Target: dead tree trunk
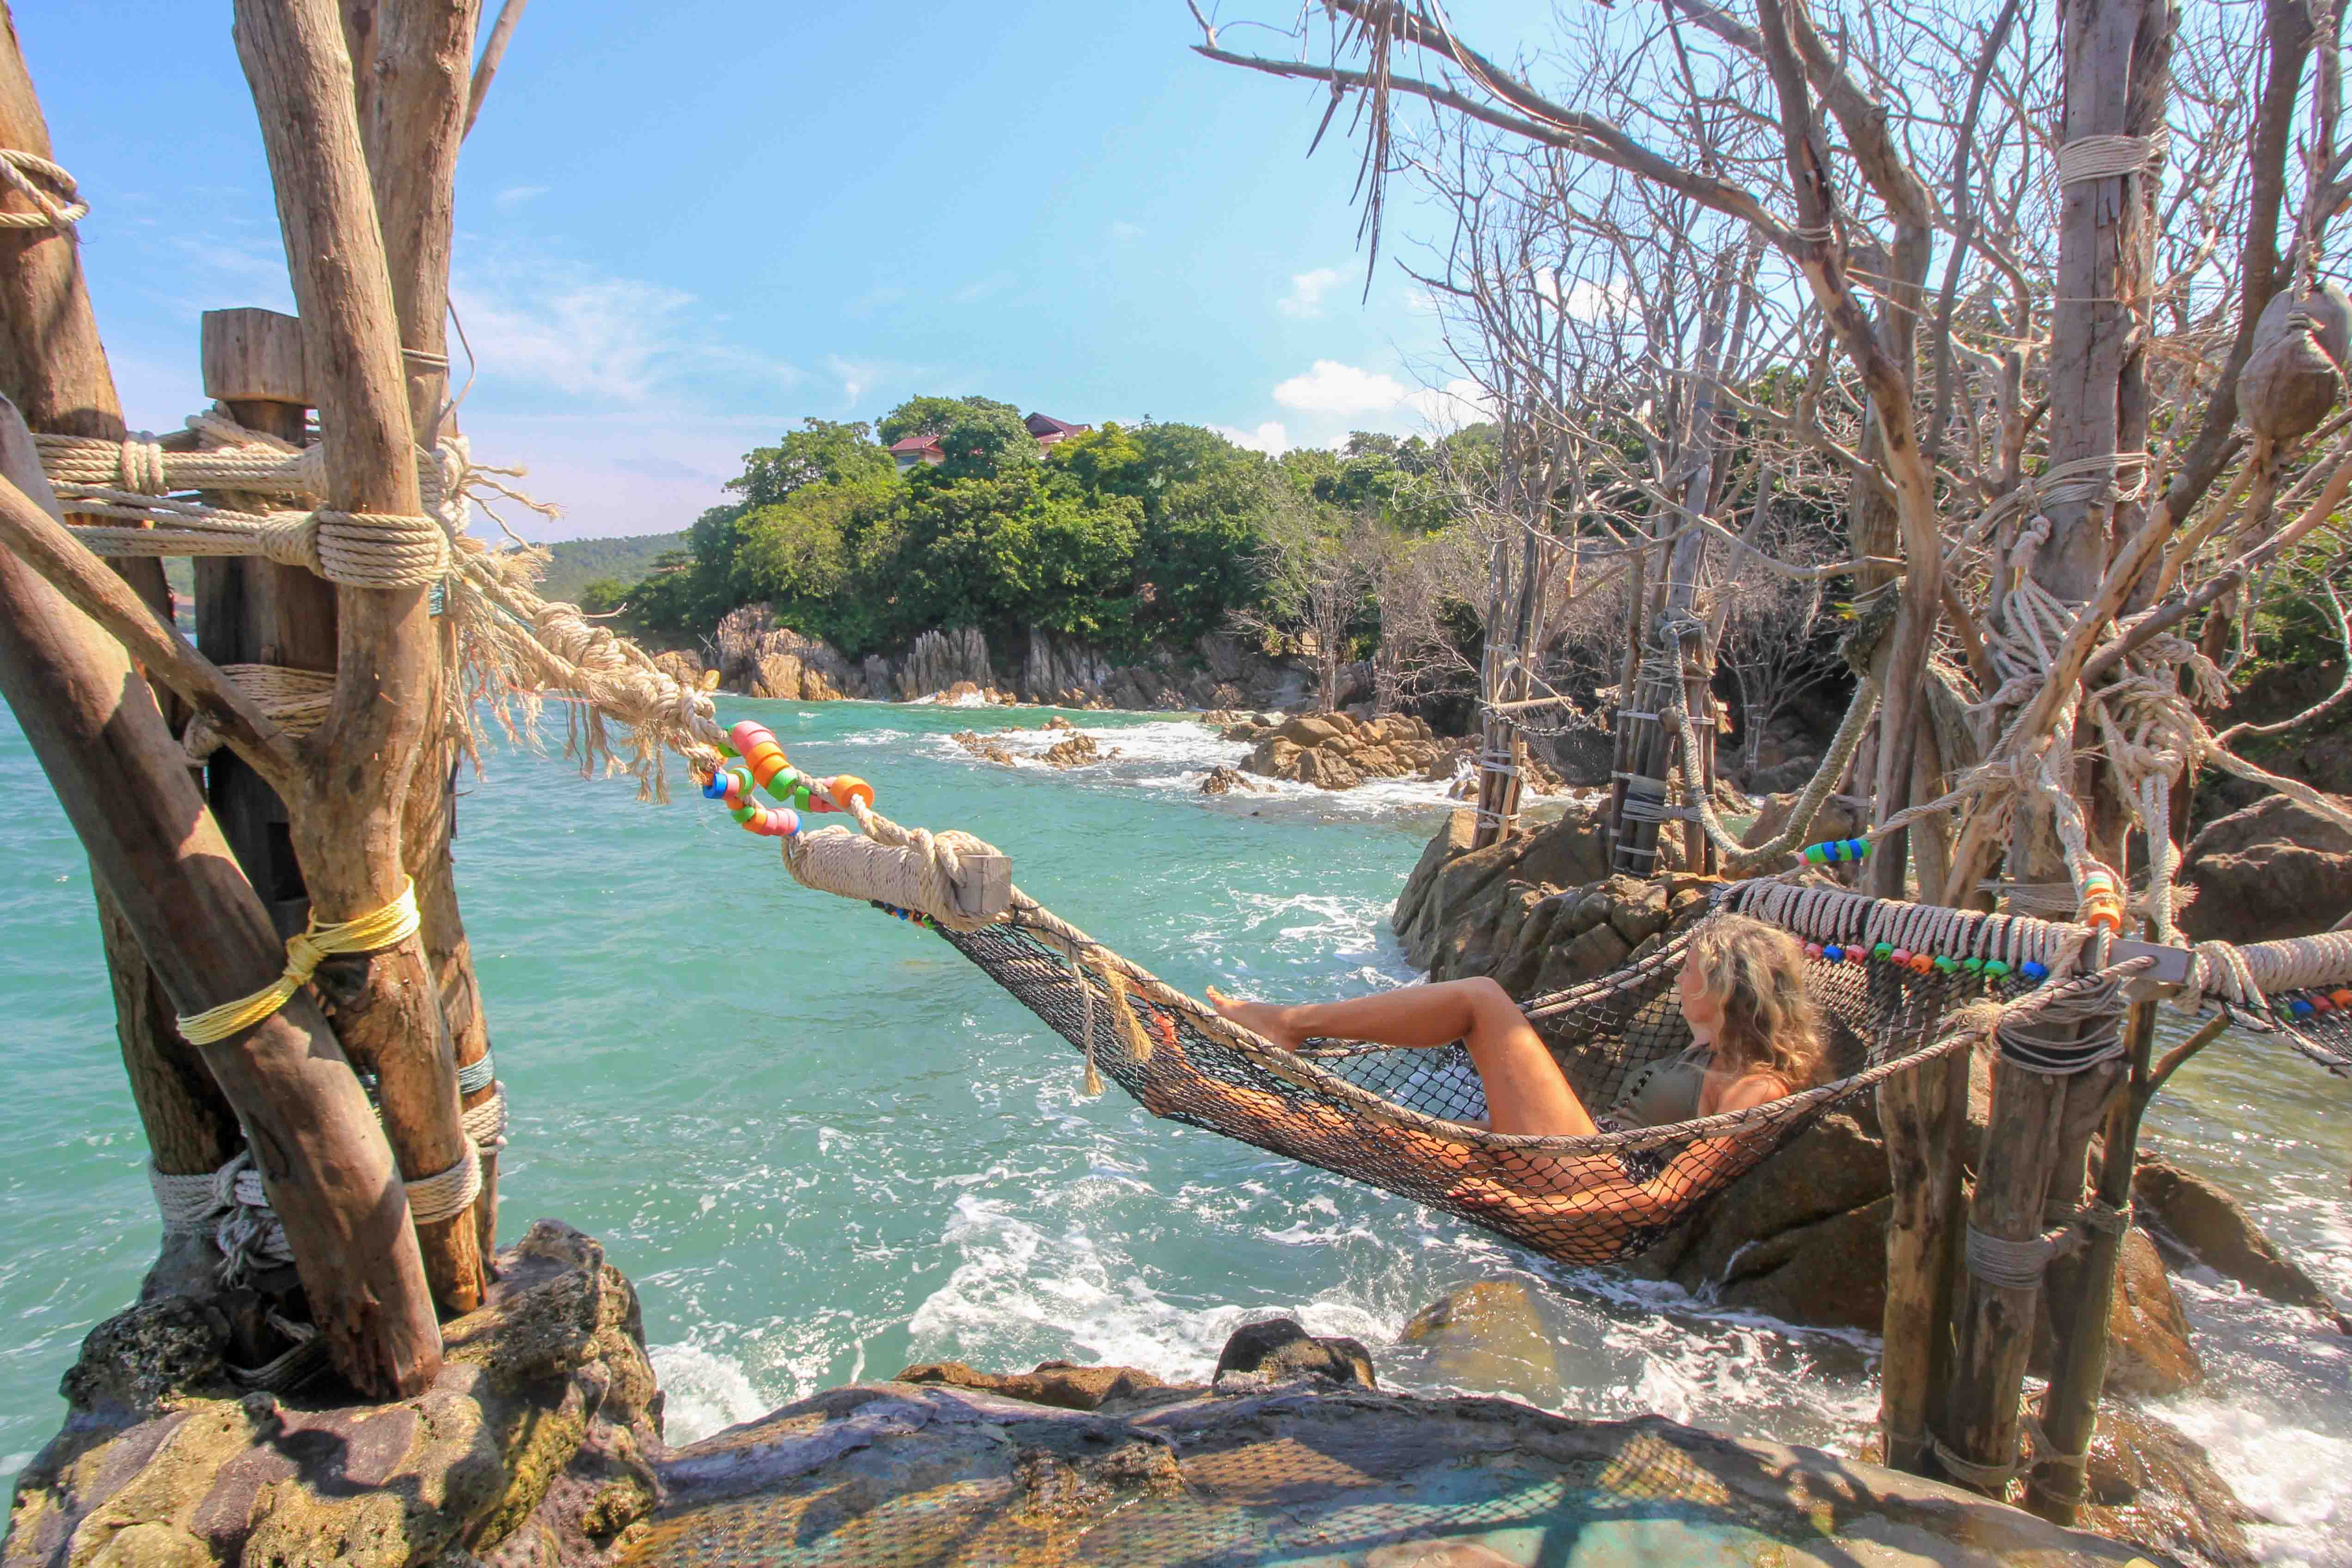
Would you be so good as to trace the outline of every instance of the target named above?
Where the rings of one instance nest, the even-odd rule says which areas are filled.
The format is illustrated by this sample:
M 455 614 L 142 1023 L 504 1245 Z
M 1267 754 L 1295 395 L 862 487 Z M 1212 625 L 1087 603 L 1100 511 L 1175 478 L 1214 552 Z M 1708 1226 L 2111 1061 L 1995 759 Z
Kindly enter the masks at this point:
M 190 1015 L 249 995 L 277 976 L 286 962 L 282 942 L 203 802 L 181 749 L 123 647 L 72 606 L 16 553 L 0 550 L 0 686 L 107 888 L 179 1015 Z M 366 1099 L 318 1006 L 299 992 L 264 1022 L 201 1048 L 202 1060 L 245 1127 L 272 1206 L 285 1226 L 310 1310 L 340 1369 L 363 1393 L 384 1397 L 418 1394 L 440 1370 L 440 1342 L 425 1279 L 393 1160 Z M 11 535 L 62 531 L 62 515 L 38 504 L 49 495 L 36 456 L 11 415 L 0 415 L 0 511 L 9 514 Z
M 331 0 L 238 0 L 236 38 L 259 114 L 320 410 L 329 507 L 341 513 L 415 518 L 422 508 L 396 315 L 354 108 L 352 72 L 340 18 Z M 391 905 L 408 885 L 402 842 L 404 795 L 434 708 L 439 657 L 425 588 L 338 585 L 338 687 L 325 722 L 301 749 L 308 773 L 291 827 L 314 907 L 326 920 L 346 921 Z M 318 983 L 335 1004 L 345 1045 L 376 1069 L 384 1125 L 408 1182 L 441 1175 L 476 1156 L 463 1131 L 454 1058 L 430 963 L 419 936 L 362 958 L 322 965 Z M 468 1214 L 416 1227 L 436 1300 L 452 1313 L 479 1306 L 486 1288 L 479 1238 Z
M 126 429 L 79 267 L 78 237 L 69 229 L 0 227 L 0 394 L 16 404 L 34 431 L 121 440 Z M 117 1015 L 117 1037 L 156 1168 L 168 1174 L 196 1174 L 214 1170 L 234 1154 L 243 1139 L 226 1101 L 172 1022 L 173 1013 L 106 882 L 93 879 L 99 921 Z M 8 13 L 0 5 L 0 145 L 49 158 L 52 151 L 46 122 Z M 205 1237 L 168 1236 L 148 1287 L 164 1293 L 205 1289 L 218 1255 Z M 155 615 L 169 621 L 173 610 L 159 560 L 111 562 Z M 24 197 L 10 192 L 0 202 L 8 210 L 31 211 Z
M 361 107 L 360 126 L 394 295 L 412 421 L 418 447 L 430 451 L 446 432 L 449 379 L 446 322 L 454 216 L 454 169 L 470 113 L 470 75 L 479 0 L 404 0 L 380 12 L 371 33 L 370 88 Z M 458 903 L 452 855 L 459 740 L 441 719 L 449 708 L 436 687 L 433 722 L 420 744 L 404 808 L 404 843 L 423 921 L 421 931 L 458 1068 L 476 1067 L 490 1055 L 488 1028 Z M 486 1153 L 475 1215 L 481 1250 L 487 1258 L 496 1248 L 496 1155 Z M 439 683 L 457 680 L 456 627 L 445 616 L 435 624 Z M 496 1089 L 487 1084 L 463 1096 L 468 1109 L 490 1100 Z

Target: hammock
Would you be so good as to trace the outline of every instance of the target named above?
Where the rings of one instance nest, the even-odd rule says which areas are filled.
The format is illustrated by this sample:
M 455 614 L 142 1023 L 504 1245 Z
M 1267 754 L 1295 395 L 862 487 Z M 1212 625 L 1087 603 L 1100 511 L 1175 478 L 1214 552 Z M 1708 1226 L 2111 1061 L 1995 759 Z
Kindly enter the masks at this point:
M 1064 921 L 1010 884 L 1009 861 L 966 834 L 901 828 L 846 790 L 837 803 L 814 781 L 819 805 L 852 814 L 864 830 L 792 831 L 781 837 L 784 866 L 796 879 L 929 927 L 1081 1052 L 1091 1093 L 1104 1073 L 1151 1111 L 1444 1210 L 1561 1262 L 1596 1266 L 1632 1258 L 1691 1221 L 1710 1200 L 1839 1103 L 1895 1076 L 1997 1037 L 2002 1054 L 2036 1071 L 2071 1074 L 2120 1053 L 2121 984 L 2154 963 L 2143 952 L 2109 968 L 2108 937 L 2078 925 L 1873 899 L 1831 888 L 1763 878 L 1718 888 L 1706 921 L 1735 912 L 1763 920 L 1807 942 L 1809 989 L 1822 1020 L 1832 1081 L 1757 1107 L 1685 1122 L 1567 1138 L 1502 1134 L 1471 1123 L 1486 1111 L 1478 1075 L 1460 1044 L 1432 1049 L 1314 1041 L 1295 1052 L 1229 1020 Z M 1675 983 L 1696 924 L 1610 974 L 1520 1005 L 1584 1104 L 1605 1116 L 1644 1067 L 1680 1056 L 1694 1042 L 1679 1009 Z M 2340 1069 L 2352 1035 L 2352 1000 L 2334 1009 L 2323 984 L 2352 984 L 2352 933 L 2284 942 L 2168 951 L 2192 973 L 2186 1005 L 2220 1005 L 2236 1023 L 2283 1032 L 2315 1058 Z M 2104 1029 L 2029 1029 L 2044 1009 Z M 1710 1157 L 1685 1163 L 1676 1156 L 1704 1144 Z

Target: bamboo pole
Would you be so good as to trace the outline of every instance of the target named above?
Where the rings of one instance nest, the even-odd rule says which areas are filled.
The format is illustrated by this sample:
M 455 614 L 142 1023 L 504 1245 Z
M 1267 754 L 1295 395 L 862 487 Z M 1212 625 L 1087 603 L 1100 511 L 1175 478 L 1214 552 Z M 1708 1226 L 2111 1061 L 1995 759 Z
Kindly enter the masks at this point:
M 11 408 L 0 411 L 0 537 L 13 548 L 0 552 L 0 685 L 76 830 L 176 1011 L 186 1015 L 247 996 L 278 976 L 286 958 L 274 927 L 204 804 L 181 749 L 123 647 L 64 599 L 17 552 L 29 542 L 65 534 L 28 437 Z M 390 1151 L 339 1045 L 316 1005 L 301 993 L 257 1026 L 200 1048 L 203 1062 L 242 1121 L 271 1204 L 286 1229 L 310 1311 L 339 1368 L 362 1393 L 392 1397 L 422 1392 L 440 1369 L 440 1343 L 425 1279 Z M 117 596 L 119 616 L 152 626 L 129 587 L 97 572 L 92 587 Z
M 328 505 L 343 512 L 415 516 L 421 505 L 394 305 L 358 127 L 351 60 L 333 0 L 236 0 L 235 40 L 253 91 L 273 179 L 326 451 Z M 349 920 L 390 904 L 409 882 L 403 852 L 404 798 L 432 710 L 438 656 L 425 589 L 338 588 L 337 692 L 323 725 L 300 749 L 305 774 L 291 828 L 315 909 L 325 920 Z M 322 965 L 317 982 L 334 1003 L 345 1046 L 376 1069 L 383 1123 L 407 1181 L 437 1174 L 475 1155 L 464 1132 L 448 1033 L 421 937 L 413 937 L 360 961 Z M 416 1227 L 436 1299 L 446 1311 L 466 1312 L 481 1304 L 487 1287 L 478 1235 L 468 1215 Z

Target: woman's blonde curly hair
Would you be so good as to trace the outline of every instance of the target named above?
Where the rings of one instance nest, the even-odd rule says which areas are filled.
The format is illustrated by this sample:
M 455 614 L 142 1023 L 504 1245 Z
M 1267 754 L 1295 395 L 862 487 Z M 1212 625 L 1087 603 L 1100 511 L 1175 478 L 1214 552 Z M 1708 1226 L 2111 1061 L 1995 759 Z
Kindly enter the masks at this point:
M 1769 1071 L 1798 1092 L 1818 1082 L 1824 1066 L 1818 1018 L 1807 991 L 1804 950 L 1787 931 L 1746 916 L 1724 915 L 1703 923 L 1694 934 L 1688 954 L 1704 991 L 1721 1004 L 1724 1020 L 1713 1042 L 1719 1068 L 1738 1076 Z

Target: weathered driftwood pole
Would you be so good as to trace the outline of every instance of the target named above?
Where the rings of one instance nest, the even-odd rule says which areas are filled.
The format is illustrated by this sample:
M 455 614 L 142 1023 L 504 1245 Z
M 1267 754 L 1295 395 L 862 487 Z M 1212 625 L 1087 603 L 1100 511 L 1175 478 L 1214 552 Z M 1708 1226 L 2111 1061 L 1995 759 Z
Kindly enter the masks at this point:
M 36 431 L 120 440 L 125 433 L 117 396 L 79 268 L 78 240 L 70 227 L 0 226 L 0 394 L 16 404 Z M 167 1174 L 198 1174 L 217 1169 L 244 1141 L 227 1103 L 173 1022 L 173 1012 L 119 904 L 102 879 L 93 879 L 100 927 L 116 1011 L 118 1040 L 155 1167 Z M 48 158 L 52 151 L 46 122 L 10 17 L 0 5 L 0 146 Z M 219 1259 L 209 1238 L 181 1232 L 168 1236 L 148 1287 L 167 1293 L 202 1286 Z M 150 608 L 168 619 L 171 606 L 159 561 L 113 562 Z M 30 200 L 13 191 L 0 194 L 0 212 L 37 216 Z
M 336 605 L 334 585 L 301 567 L 253 557 L 214 557 L 194 560 L 197 646 L 215 665 L 264 665 L 331 676 L 336 668 Z M 200 354 L 203 390 L 244 426 L 301 446 L 311 399 L 299 321 L 264 309 L 206 311 L 201 319 Z M 309 912 L 309 898 L 290 837 L 289 807 L 249 767 L 224 746 L 208 760 L 208 794 L 215 816 L 284 936 L 301 930 Z M 279 498 L 223 494 L 205 498 L 225 506 L 263 511 L 283 504 Z
M 373 13 L 366 41 L 370 68 L 359 82 L 359 122 L 393 292 L 412 422 L 418 447 L 430 450 L 447 433 L 446 298 L 454 224 L 454 175 L 459 147 L 480 101 L 470 76 L 478 0 L 405 0 Z M 459 1070 L 477 1068 L 489 1058 L 489 1032 L 458 903 L 451 849 L 456 820 L 455 776 L 460 741 L 442 717 L 448 710 L 441 687 L 457 680 L 456 626 L 445 616 L 435 623 L 437 664 L 433 721 L 419 745 L 404 805 L 404 843 L 420 910 L 421 932 Z M 485 1152 L 482 1191 L 474 1208 L 483 1256 L 495 1250 L 496 1154 Z M 490 1100 L 496 1088 L 484 1081 L 462 1096 L 467 1110 Z M 347 38 L 358 11 L 344 8 Z M 509 32 L 520 5 L 500 19 Z
M 125 649 L 43 580 L 49 568 L 88 557 L 64 528 L 21 425 L 0 411 L 0 685 L 84 846 L 179 1014 L 189 1015 L 246 997 L 277 977 L 287 958 L 279 937 L 204 804 L 182 752 Z M 260 1023 L 202 1047 L 203 1063 L 237 1112 L 273 1207 L 285 1227 L 312 1316 L 341 1370 L 361 1391 L 382 1397 L 420 1392 L 440 1369 L 440 1339 L 402 1186 L 373 1111 L 319 1007 L 300 992 Z M 100 572 L 86 584 L 92 595 L 110 595 L 110 625 L 149 628 L 149 655 L 171 660 L 178 634 L 154 622 L 126 584 Z M 275 736 L 257 714 L 222 711 L 231 731 Z
M 331 0 L 238 0 L 235 9 L 236 47 L 253 90 L 273 179 L 325 449 L 328 506 L 352 528 L 392 531 L 422 515 L 414 440 L 394 301 L 358 126 L 352 68 L 340 16 Z M 308 743 L 291 829 L 315 910 L 325 920 L 348 921 L 391 906 L 410 888 L 402 843 L 404 794 L 434 709 L 440 659 L 424 579 L 387 587 L 338 583 L 338 685 L 324 723 Z M 449 1035 L 421 937 L 413 936 L 355 963 L 331 962 L 318 973 L 347 1049 L 376 1070 L 384 1127 L 407 1182 L 441 1177 L 476 1157 L 463 1129 Z M 468 1212 L 418 1223 L 417 1236 L 437 1302 L 453 1313 L 479 1306 L 487 1288 L 479 1238 Z

